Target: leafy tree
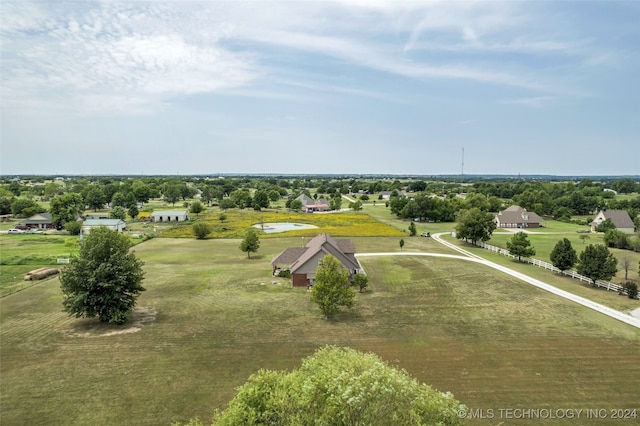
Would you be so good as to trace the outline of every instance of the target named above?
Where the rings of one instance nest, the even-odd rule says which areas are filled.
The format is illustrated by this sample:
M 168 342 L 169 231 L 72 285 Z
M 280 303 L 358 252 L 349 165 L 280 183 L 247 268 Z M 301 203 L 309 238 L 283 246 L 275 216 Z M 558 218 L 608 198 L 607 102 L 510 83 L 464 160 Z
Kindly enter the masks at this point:
M 209 186 L 205 186 L 202 190 L 201 198 L 207 205 L 211 205 L 212 200 L 215 198 L 214 191 L 213 193 L 213 188 Z
M 131 218 L 135 221 L 135 220 L 139 213 L 139 211 L 136 205 L 132 205 L 128 208 L 127 212 Z
M 416 236 L 417 234 L 417 229 L 415 223 L 412 221 L 409 226 L 409 230 L 410 236 Z
M 104 193 L 101 188 L 97 186 L 92 186 L 88 191 L 85 198 L 85 202 L 89 207 L 95 211 L 103 208 L 106 201 L 106 197 Z
M 326 255 L 319 263 L 314 280 L 311 295 L 311 300 L 319 306 L 326 319 L 338 312 L 340 307 L 343 306 L 350 308 L 354 305 L 355 291 L 350 285 L 349 276 L 349 271 L 344 268 L 336 258 L 330 255 Z
M 401 251 L 402 250 L 405 244 L 405 243 L 404 239 L 400 239 L 399 243 L 400 247 Z
M 554 247 L 550 255 L 550 259 L 553 265 L 557 268 L 563 271 L 570 269 L 576 264 L 578 260 L 576 251 L 573 248 L 569 239 L 563 237 Z
M 269 196 L 266 190 L 257 190 L 254 195 L 252 202 L 254 209 L 258 211 L 262 208 L 268 208 L 270 203 Z
M 151 189 L 148 185 L 141 181 L 138 180 L 133 183 L 132 187 L 132 191 L 135 197 L 137 202 L 143 203 L 143 204 L 148 202 L 151 196 Z
M 361 201 L 355 201 L 357 202 L 353 202 L 349 203 L 349 208 L 350 208 L 355 212 L 362 210 L 363 206 Z
M 4 215 L 12 213 L 11 204 L 12 206 L 12 200 L 10 197 L 4 196 L 0 196 L 0 214 Z
M 196 214 L 196 216 L 199 216 L 199 213 L 203 212 L 205 210 L 204 206 L 200 201 L 196 200 L 191 203 L 190 210 L 191 213 Z
M 627 234 L 619 230 L 614 228 L 615 229 L 607 229 L 603 238 L 605 244 L 609 247 L 613 247 L 621 249 L 627 249 L 629 244 L 628 245 Z
M 597 280 L 608 280 L 616 274 L 617 270 L 617 260 L 606 246 L 599 244 L 595 245 L 589 244 L 580 255 L 577 267 L 577 272 L 591 279 L 594 286 Z
M 298 211 L 302 209 L 302 201 L 300 200 L 294 199 L 293 201 L 292 199 L 288 207 L 289 209 L 294 211 Z
M 81 230 L 81 226 L 80 222 L 76 221 L 70 221 L 72 222 L 67 222 L 64 226 L 66 231 L 71 235 L 79 235 Z
M 328 346 L 318 350 L 308 358 L 304 359 L 300 368 L 289 373 L 263 370 L 251 376 L 245 384 L 238 388 L 238 392 L 226 409 L 213 418 L 216 426 L 245 425 L 396 425 L 438 425 L 449 426 L 463 424 L 457 413 L 465 409 L 450 392 L 439 392 L 409 376 L 406 371 L 394 368 L 372 353 L 362 353 L 349 348 Z M 197 419 L 193 419 L 189 425 L 202 425 Z
M 172 204 L 173 205 L 180 199 L 182 195 L 181 186 L 177 184 L 172 184 L 174 185 L 169 185 L 166 189 L 164 193 L 164 197 L 165 201 Z
M 198 240 L 199 239 L 206 239 L 206 238 L 213 230 L 213 228 L 208 224 L 204 222 L 198 222 L 192 225 L 192 231 Z
M 336 191 L 332 197 L 331 198 L 329 203 L 330 205 L 330 209 L 333 210 L 340 210 L 342 205 L 342 199 L 341 195 L 339 191 Z
M 70 265 L 61 272 L 60 281 L 64 299 L 63 305 L 66 312 L 76 317 L 98 317 L 99 321 L 120 324 L 126 321 L 128 313 L 134 308 L 138 296 L 144 289 L 141 284 L 145 274 L 142 269 L 143 263 L 134 254 L 129 252 L 130 242 L 126 236 L 116 231 L 103 227 L 92 230 L 82 241 L 79 255 L 72 258 Z
M 621 265 L 623 270 L 624 270 L 625 275 L 624 279 L 626 280 L 624 281 L 628 280 L 628 272 L 631 266 L 632 261 L 630 257 L 626 256 L 625 255 L 622 259 Z
M 219 207 L 224 210 L 232 209 L 233 208 L 237 207 L 235 202 L 230 198 L 223 198 L 219 203 Z
M 359 287 L 360 292 L 364 291 L 368 286 L 368 278 L 366 275 L 362 274 L 356 274 L 353 279 L 353 283 L 357 286 Z
M 483 212 L 477 208 L 473 208 L 463 212 L 459 218 L 459 222 L 456 226 L 456 238 L 470 240 L 474 245 L 478 241 L 488 241 L 491 237 L 492 233 L 496 228 L 496 224 L 493 215 L 487 212 Z
M 68 222 L 75 221 L 83 207 L 83 203 L 81 195 L 77 193 L 68 193 L 63 195 L 55 197 L 51 200 L 50 208 L 50 212 L 52 216 L 52 221 L 55 225 L 62 226 Z
M 24 198 L 15 198 L 11 204 L 11 213 L 16 217 L 29 217 L 44 211 L 46 210 L 35 201 Z
M 587 239 L 590 239 L 590 236 L 585 234 L 580 234 L 579 237 L 580 240 L 582 240 L 583 245 Z
M 15 181 L 14 181 L 9 184 L 8 189 L 14 196 L 19 197 L 21 193 L 21 186 L 19 182 Z
M 260 246 L 259 238 L 257 232 L 254 228 L 249 228 L 246 232 L 245 237 L 241 243 L 240 247 L 241 251 L 246 252 L 249 259 L 250 257 L 250 253 L 257 252 Z
M 602 222 L 595 227 L 595 231 L 598 232 L 605 232 L 608 230 L 612 229 L 616 230 L 616 227 L 610 218 L 607 218 Z
M 526 257 L 530 257 L 535 255 L 536 251 L 532 246 L 531 248 L 531 243 L 528 238 L 527 234 L 523 232 L 519 232 L 514 234 L 511 239 L 507 241 L 507 248 L 511 254 L 518 257 L 518 261 L 521 261 L 522 256 Z
M 237 189 L 230 192 L 229 198 L 234 201 L 235 206 L 241 209 L 247 208 L 252 206 L 252 197 L 247 189 Z
M 118 219 L 125 220 L 126 216 L 126 211 L 123 207 L 119 206 L 115 206 L 117 207 L 112 208 L 109 215 L 111 219 Z
M 125 195 L 121 192 L 118 192 L 114 193 L 111 199 L 111 206 L 112 208 L 117 206 L 124 207 L 125 207 L 126 203 L 126 199 Z
M 273 189 L 268 191 L 268 197 L 271 202 L 276 202 L 280 200 L 281 195 L 280 191 L 276 190 L 277 189 Z
M 227 218 L 227 215 L 224 213 L 220 213 L 218 217 L 219 220 L 224 223 L 224 222 Z

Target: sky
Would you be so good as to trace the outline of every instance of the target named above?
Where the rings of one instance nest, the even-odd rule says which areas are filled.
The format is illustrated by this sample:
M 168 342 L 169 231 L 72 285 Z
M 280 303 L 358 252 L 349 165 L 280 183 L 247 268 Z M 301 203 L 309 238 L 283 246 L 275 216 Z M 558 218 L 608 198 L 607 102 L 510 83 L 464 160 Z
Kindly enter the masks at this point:
M 356 0 L 324 1 L 70 1 L 4 1 L 0 2 L 0 174 L 84 174 L 214 175 L 219 174 L 477 174 L 640 175 L 640 1 L 398 1 Z

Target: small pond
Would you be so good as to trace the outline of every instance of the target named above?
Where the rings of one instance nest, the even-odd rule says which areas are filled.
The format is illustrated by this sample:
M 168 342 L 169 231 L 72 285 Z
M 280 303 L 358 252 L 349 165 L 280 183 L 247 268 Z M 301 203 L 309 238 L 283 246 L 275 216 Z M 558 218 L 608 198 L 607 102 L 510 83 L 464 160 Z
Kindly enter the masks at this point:
M 258 229 L 262 229 L 266 233 L 277 233 L 289 231 L 293 230 L 297 230 L 317 228 L 317 226 L 313 225 L 297 223 L 266 223 L 262 224 L 254 224 L 253 227 Z

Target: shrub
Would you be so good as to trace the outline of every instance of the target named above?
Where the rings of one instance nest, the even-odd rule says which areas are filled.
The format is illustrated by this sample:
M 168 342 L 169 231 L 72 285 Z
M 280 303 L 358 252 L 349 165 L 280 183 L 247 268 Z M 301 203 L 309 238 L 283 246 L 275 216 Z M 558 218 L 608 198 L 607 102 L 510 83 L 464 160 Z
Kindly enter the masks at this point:
M 197 239 L 205 239 L 213 230 L 213 228 L 208 224 L 204 222 L 198 222 L 192 225 L 192 231 L 194 235 L 195 235 Z
M 67 222 L 65 225 L 65 230 L 71 235 L 79 235 L 81 230 L 81 225 L 79 222 L 75 221 L 70 221 L 72 222 Z
M 638 287 L 636 283 L 629 281 L 624 286 L 627 296 L 631 299 L 636 299 L 638 296 Z

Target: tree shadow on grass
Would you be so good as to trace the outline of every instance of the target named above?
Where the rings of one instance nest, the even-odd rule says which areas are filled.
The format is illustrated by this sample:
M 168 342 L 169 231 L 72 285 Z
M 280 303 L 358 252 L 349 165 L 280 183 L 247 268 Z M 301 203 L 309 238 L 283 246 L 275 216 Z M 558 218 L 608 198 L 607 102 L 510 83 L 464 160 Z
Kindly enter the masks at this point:
M 98 337 L 105 337 L 117 335 L 134 333 L 140 331 L 144 326 L 144 324 L 156 320 L 156 312 L 154 309 L 142 307 L 136 307 L 130 315 L 129 319 L 123 324 L 111 324 L 99 321 L 97 318 L 85 318 L 79 319 L 73 322 L 66 334 L 70 337 L 79 337 L 83 338 Z

